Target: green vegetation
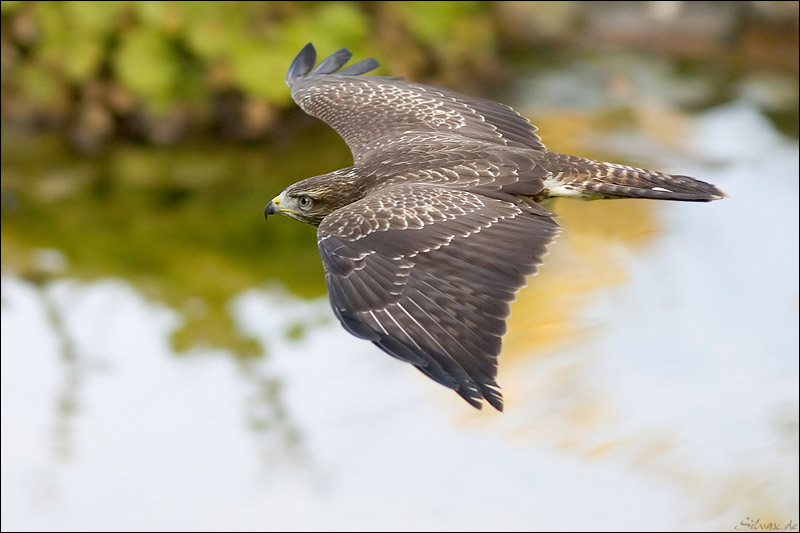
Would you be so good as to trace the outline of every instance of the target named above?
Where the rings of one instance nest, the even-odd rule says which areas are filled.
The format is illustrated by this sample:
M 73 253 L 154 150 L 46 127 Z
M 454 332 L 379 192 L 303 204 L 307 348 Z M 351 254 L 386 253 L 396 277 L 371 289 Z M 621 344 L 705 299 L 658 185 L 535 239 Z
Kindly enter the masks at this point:
M 108 140 L 121 136 L 168 145 L 207 134 L 240 140 L 262 139 L 280 127 L 281 111 L 292 106 L 283 78 L 289 61 L 310 40 L 323 55 L 347 46 L 357 58 L 380 57 L 382 72 L 477 92 L 499 87 L 506 79 L 508 58 L 545 63 L 568 64 L 576 54 L 623 46 L 627 50 L 672 57 L 688 68 L 712 69 L 728 88 L 733 78 L 751 69 L 791 72 L 796 78 L 797 16 L 796 3 L 737 3 L 714 8 L 725 21 L 709 29 L 691 23 L 708 8 L 703 2 L 681 7 L 672 21 L 659 21 L 655 8 L 644 2 L 613 8 L 574 2 L 340 2 L 122 1 L 2 2 L 2 113 L 4 122 L 53 128 L 67 134 L 74 146 L 84 151 L 99 151 Z M 640 24 L 607 25 L 615 9 Z
M 6 117 L 34 123 L 41 120 L 67 128 L 78 148 L 93 150 L 115 134 L 138 137 L 161 143 L 185 139 L 189 133 L 220 127 L 232 137 L 245 138 L 261 137 L 272 128 L 277 109 L 290 105 L 290 97 L 283 81 L 288 62 L 310 40 L 323 54 L 347 46 L 357 57 L 380 56 L 386 72 L 418 74 L 434 65 L 439 73 L 467 75 L 463 68 L 492 57 L 497 29 L 487 18 L 492 12 L 489 2 L 229 2 L 223 1 L 177 2 L 157 1 L 145 2 L 2 2 L 3 104 Z

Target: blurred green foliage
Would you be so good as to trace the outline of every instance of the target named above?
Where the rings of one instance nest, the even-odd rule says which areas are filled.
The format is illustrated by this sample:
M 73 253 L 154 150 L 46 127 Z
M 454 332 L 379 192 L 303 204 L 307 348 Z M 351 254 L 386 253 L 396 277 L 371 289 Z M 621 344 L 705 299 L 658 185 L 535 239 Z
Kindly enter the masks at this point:
M 227 133 L 246 138 L 263 135 L 272 125 L 276 109 L 290 105 L 290 96 L 283 79 L 288 63 L 305 44 L 312 40 L 322 55 L 346 46 L 359 58 L 377 55 L 394 73 L 415 74 L 427 69 L 429 51 L 438 71 L 462 72 L 464 62 L 491 56 L 497 30 L 488 18 L 492 10 L 488 2 L 241 2 L 212 1 L 186 2 L 161 1 L 2 2 L 3 114 L 32 121 L 41 119 L 67 127 L 79 148 L 92 149 L 114 134 L 131 134 L 159 142 L 179 141 L 189 131 L 203 131 L 222 122 L 241 120 L 241 128 Z M 402 54 L 394 45 L 403 42 Z M 234 93 L 239 99 L 225 98 Z
M 733 71 L 753 68 L 797 71 L 796 56 L 786 52 L 797 48 L 797 7 L 795 2 L 721 3 L 699 2 L 679 6 L 668 13 L 651 2 L 631 2 L 622 7 L 613 3 L 553 2 L 418 1 L 406 2 L 353 2 L 118 1 L 2 2 L 0 44 L 2 63 L 2 120 L 53 128 L 67 133 L 74 146 L 85 151 L 97 150 L 115 136 L 131 137 L 161 144 L 178 142 L 207 133 L 246 141 L 263 138 L 276 126 L 281 110 L 292 106 L 283 76 L 291 60 L 307 42 L 313 42 L 322 56 L 344 46 L 352 50 L 356 58 L 377 57 L 382 65 L 381 73 L 436 83 L 479 94 L 503 84 L 506 61 L 535 50 L 537 61 L 564 61 L 572 50 L 596 51 L 599 43 L 703 62 L 708 67 Z M 710 11 L 720 22 L 711 28 L 701 23 Z M 625 13 L 626 24 L 615 13 Z

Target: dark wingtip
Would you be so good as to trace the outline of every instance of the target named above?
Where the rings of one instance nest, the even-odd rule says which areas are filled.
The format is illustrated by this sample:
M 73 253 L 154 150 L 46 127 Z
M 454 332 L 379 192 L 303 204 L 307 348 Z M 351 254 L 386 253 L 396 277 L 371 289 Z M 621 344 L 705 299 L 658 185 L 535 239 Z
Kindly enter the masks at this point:
M 458 395 L 473 407 L 478 410 L 482 410 L 483 404 L 479 398 L 475 398 L 474 395 L 469 392 L 465 391 L 461 388 L 456 390 Z
M 379 67 L 379 64 L 377 60 L 373 58 L 369 58 L 358 62 L 343 70 L 338 74 L 343 75 L 348 75 L 355 76 L 363 74 L 372 71 Z
M 307 43 L 292 62 L 287 72 L 286 79 L 287 84 L 293 79 L 310 73 L 316 61 L 316 51 L 312 43 Z
M 499 412 L 503 412 L 504 405 L 503 400 L 502 394 L 497 386 L 491 385 L 493 386 L 486 386 L 480 387 L 486 401 Z
M 353 54 L 346 48 L 338 50 L 323 60 L 313 72 L 313 75 L 323 74 L 331 74 L 337 71 L 349 61 Z
M 360 61 L 338 72 L 352 57 L 352 53 L 346 47 L 338 50 L 326 58 L 314 70 L 314 65 L 316 61 L 316 51 L 312 43 L 308 43 L 297 55 L 288 69 L 286 77 L 286 83 L 291 86 L 293 80 L 297 78 L 312 75 L 326 75 L 338 73 L 338 75 L 357 76 L 371 71 L 379 67 L 377 59 L 371 58 Z
M 472 406 L 477 409 L 481 410 L 483 406 L 482 400 L 484 400 L 499 412 L 503 412 L 504 405 L 502 395 L 498 387 L 494 384 L 480 384 L 476 388 L 470 385 L 460 384 L 455 390 L 459 396 L 460 396 Z

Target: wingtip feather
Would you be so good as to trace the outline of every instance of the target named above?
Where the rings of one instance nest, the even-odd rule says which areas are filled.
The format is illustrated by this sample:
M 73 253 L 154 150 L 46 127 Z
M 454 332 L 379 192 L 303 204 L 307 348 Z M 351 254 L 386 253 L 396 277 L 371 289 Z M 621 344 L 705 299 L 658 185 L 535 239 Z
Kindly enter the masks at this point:
M 349 61 L 352 56 L 352 52 L 346 48 L 341 48 L 323 60 L 313 71 L 312 75 L 322 75 L 335 73 L 345 65 Z
M 316 61 L 316 51 L 312 43 L 307 43 L 293 60 L 287 72 L 286 79 L 287 85 L 292 80 L 298 77 L 306 75 L 310 73 Z
M 341 71 L 339 74 L 344 75 L 355 76 L 367 73 L 378 68 L 380 63 L 374 58 L 369 58 L 358 62 Z
M 286 82 L 290 87 L 295 79 L 306 76 L 327 75 L 334 74 L 350 76 L 357 76 L 375 70 L 380 65 L 376 59 L 370 58 L 360 61 L 340 71 L 353 55 L 348 48 L 342 48 L 327 57 L 315 68 L 316 58 L 316 51 L 312 43 L 307 43 L 293 60 L 286 74 Z

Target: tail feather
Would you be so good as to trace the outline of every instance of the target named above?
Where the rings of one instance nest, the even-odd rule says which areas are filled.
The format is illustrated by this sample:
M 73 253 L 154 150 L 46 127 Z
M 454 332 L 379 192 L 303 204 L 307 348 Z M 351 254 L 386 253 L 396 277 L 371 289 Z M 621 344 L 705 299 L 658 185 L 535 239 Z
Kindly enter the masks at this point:
M 563 154 L 549 153 L 544 156 L 549 160 L 544 164 L 553 176 L 544 181 L 550 196 L 578 196 L 586 198 L 636 198 L 683 201 L 707 202 L 727 197 L 725 193 L 715 186 L 688 176 L 667 174 L 659 172 L 609 163 L 589 160 Z

